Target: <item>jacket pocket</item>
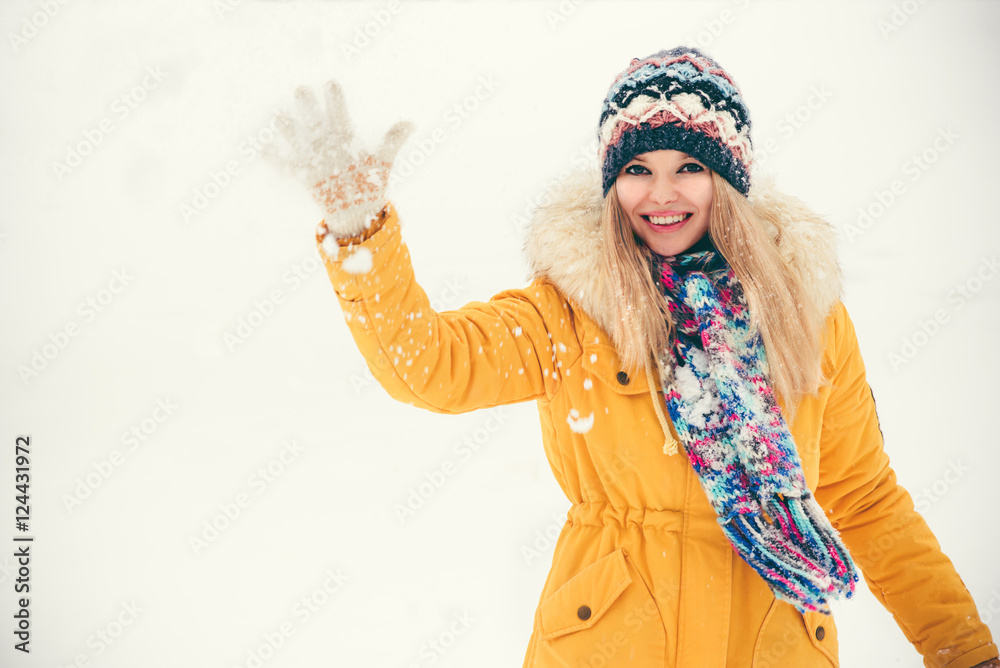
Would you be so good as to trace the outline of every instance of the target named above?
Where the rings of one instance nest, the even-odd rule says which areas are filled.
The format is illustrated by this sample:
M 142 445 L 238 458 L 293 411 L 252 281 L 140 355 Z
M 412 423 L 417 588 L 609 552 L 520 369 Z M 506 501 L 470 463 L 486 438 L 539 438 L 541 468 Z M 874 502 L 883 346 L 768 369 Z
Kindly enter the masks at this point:
M 658 667 L 664 664 L 665 637 L 662 619 L 654 600 L 623 549 L 619 548 L 583 569 L 556 590 L 539 605 L 538 645 L 533 656 L 535 666 L 595 666 L 600 665 Z
M 759 632 L 754 651 L 753 668 L 779 668 L 792 665 L 803 668 L 839 668 L 837 630 L 832 617 L 818 612 L 799 613 L 791 604 L 774 599 Z

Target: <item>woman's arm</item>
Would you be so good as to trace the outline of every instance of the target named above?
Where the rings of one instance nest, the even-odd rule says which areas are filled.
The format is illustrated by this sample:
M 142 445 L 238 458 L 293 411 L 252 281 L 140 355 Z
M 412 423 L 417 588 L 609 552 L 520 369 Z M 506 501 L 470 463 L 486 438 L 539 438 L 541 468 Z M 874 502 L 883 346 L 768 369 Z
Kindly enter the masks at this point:
M 332 245 L 321 224 L 316 239 L 351 333 L 376 379 L 395 399 L 437 412 L 454 413 L 551 396 L 560 380 L 561 356 L 577 350 L 579 345 L 572 333 L 572 316 L 569 305 L 549 282 L 537 282 L 527 288 L 502 292 L 486 302 L 473 302 L 453 311 L 434 312 L 426 295 L 415 280 L 408 250 L 400 235 L 398 217 L 394 207 L 388 203 L 367 233 Z
M 836 373 L 831 380 L 834 386 L 823 416 L 819 482 L 814 496 L 827 511 L 863 574 L 870 590 L 893 615 L 899 627 L 924 658 L 925 667 L 967 668 L 999 656 L 989 630 L 981 621 L 971 595 L 922 516 L 917 513 L 909 493 L 898 482 L 885 452 L 873 395 L 868 384 L 854 326 L 841 302 L 831 320 L 835 347 Z
M 552 392 L 560 376 L 555 348 L 567 353 L 580 348 L 572 334 L 572 318 L 569 307 L 552 285 L 540 281 L 526 289 L 505 291 L 486 303 L 475 302 L 455 311 L 436 313 L 414 277 L 407 249 L 400 236 L 398 218 L 386 194 L 393 159 L 413 127 L 405 120 L 389 129 L 380 147 L 372 154 L 357 148 L 340 86 L 331 80 L 323 88 L 323 105 L 307 86 L 296 89 L 297 116 L 281 112 L 277 117 L 281 137 L 264 151 L 268 159 L 303 182 L 326 215 L 317 232 L 317 242 L 352 333 L 375 378 L 398 400 L 439 412 L 452 413 L 538 398 Z

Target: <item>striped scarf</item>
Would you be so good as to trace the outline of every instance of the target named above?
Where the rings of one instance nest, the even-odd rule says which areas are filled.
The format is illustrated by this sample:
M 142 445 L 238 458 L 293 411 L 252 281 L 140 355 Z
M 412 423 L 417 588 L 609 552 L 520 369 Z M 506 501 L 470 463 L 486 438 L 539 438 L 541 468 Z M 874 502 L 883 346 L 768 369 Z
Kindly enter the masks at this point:
M 794 440 L 775 399 L 768 375 L 766 352 L 759 331 L 750 331 L 750 313 L 740 284 L 722 254 L 709 244 L 701 243 L 681 255 L 665 257 L 653 254 L 652 273 L 665 297 L 675 325 L 675 334 L 659 363 L 669 415 L 723 531 L 737 553 L 765 580 L 776 597 L 794 605 L 800 611 L 811 610 L 831 614 L 826 601 L 842 595 L 850 599 L 858 578 L 851 556 L 806 484 Z

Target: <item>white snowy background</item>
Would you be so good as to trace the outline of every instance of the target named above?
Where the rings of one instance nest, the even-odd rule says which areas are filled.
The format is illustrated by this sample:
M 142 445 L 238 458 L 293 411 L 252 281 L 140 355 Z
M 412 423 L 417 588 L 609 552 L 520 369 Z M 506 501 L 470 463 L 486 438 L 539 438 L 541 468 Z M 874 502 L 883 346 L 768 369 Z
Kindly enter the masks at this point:
M 762 168 L 839 228 L 846 303 L 858 329 L 891 461 L 995 631 L 1000 628 L 997 393 L 1000 310 L 998 183 L 998 3 L 985 1 L 807 2 L 351 2 L 7 0 L 0 7 L 0 265 L 2 329 L 0 506 L 0 666 L 520 667 L 566 502 L 544 459 L 535 405 L 443 417 L 395 402 L 368 376 L 315 252 L 313 230 L 322 216 L 302 186 L 271 168 L 257 153 L 275 109 L 292 107 L 294 87 L 340 80 L 361 139 L 373 147 L 392 123 L 409 118 L 418 128 L 399 155 L 412 166 L 393 190 L 419 280 L 441 311 L 527 283 L 521 248 L 522 220 L 564 170 L 589 159 L 605 89 L 632 58 L 682 43 L 702 46 L 730 71 L 745 93 Z M 854 600 L 836 606 L 844 666 L 920 666 L 920 657 L 864 585 Z M 14 443 L 21 433 L 31 436 L 31 655 L 14 652 Z M 395 508 L 435 474 L 446 479 L 404 523 Z

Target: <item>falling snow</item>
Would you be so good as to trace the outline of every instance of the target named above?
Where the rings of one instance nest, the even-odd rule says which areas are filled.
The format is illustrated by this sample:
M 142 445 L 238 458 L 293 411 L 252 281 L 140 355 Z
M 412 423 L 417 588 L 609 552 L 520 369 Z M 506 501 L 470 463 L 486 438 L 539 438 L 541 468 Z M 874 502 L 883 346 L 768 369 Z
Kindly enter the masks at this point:
M 373 255 L 369 249 L 365 247 L 359 247 L 353 254 L 343 261 L 342 266 L 345 271 L 354 274 L 364 274 L 370 272 L 373 266 Z
M 338 255 L 341 247 L 337 241 L 336 237 L 332 234 L 326 234 L 323 239 L 321 247 L 325 255 L 331 258 L 336 258 Z
M 572 431 L 579 434 L 583 434 L 588 432 L 592 429 L 594 421 L 594 413 L 592 412 L 585 418 L 580 418 L 579 412 L 575 409 L 571 409 L 567 421 Z
M 379 170 L 375 168 L 373 168 L 367 171 L 367 181 L 372 184 L 376 186 L 382 186 L 384 182 L 381 174 Z

